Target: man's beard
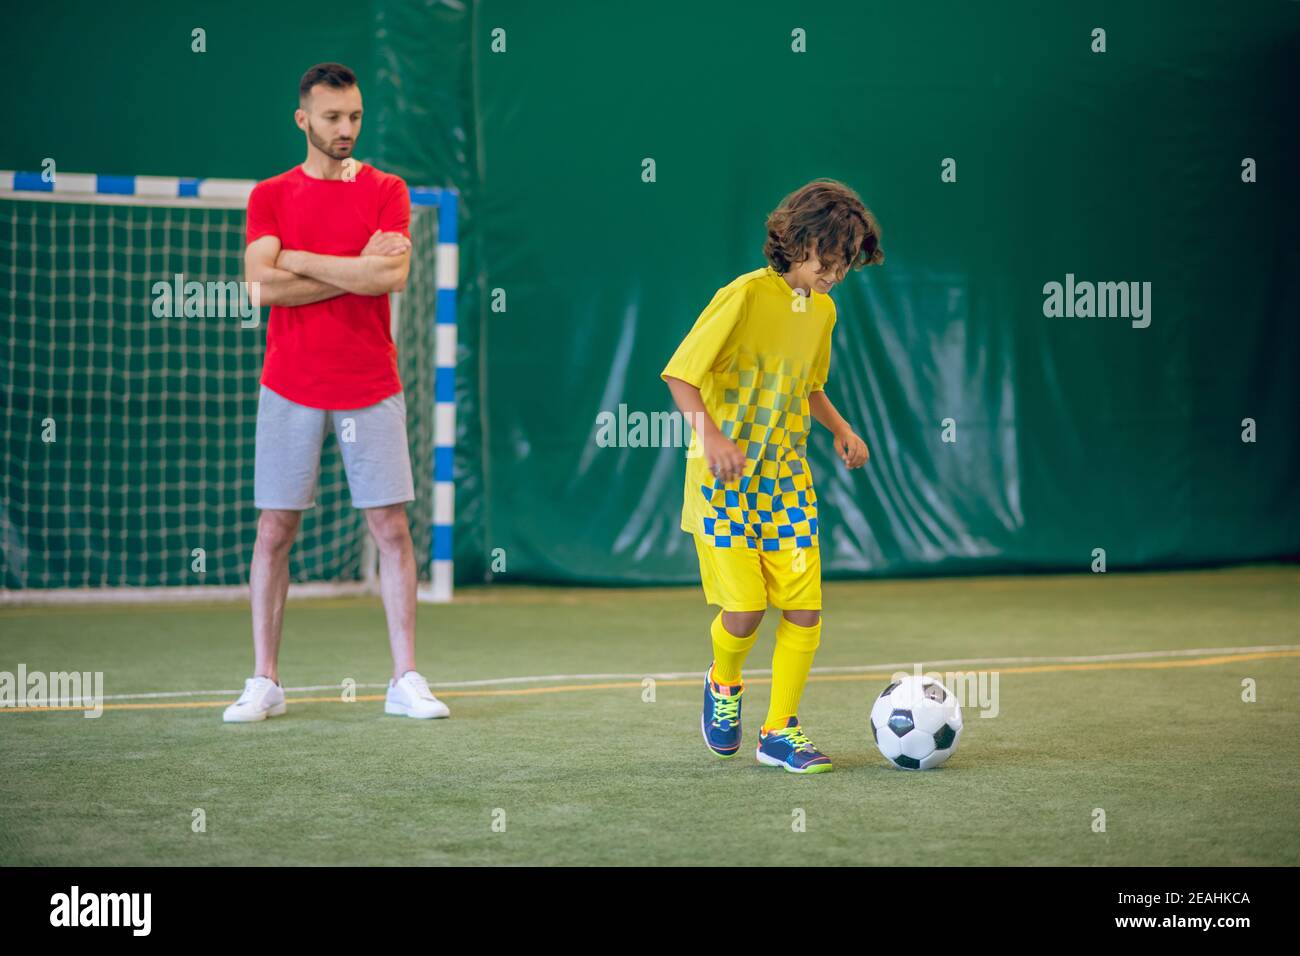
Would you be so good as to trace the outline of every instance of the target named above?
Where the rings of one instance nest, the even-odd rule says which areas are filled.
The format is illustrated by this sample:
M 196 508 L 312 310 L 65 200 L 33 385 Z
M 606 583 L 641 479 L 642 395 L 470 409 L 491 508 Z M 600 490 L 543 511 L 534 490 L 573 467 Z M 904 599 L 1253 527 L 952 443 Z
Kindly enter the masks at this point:
M 343 160 L 351 156 L 350 152 L 336 152 L 330 148 L 328 144 L 316 134 L 312 125 L 309 119 L 308 128 L 308 135 L 310 143 L 331 158 L 335 160 Z M 351 146 L 355 146 L 354 140 Z

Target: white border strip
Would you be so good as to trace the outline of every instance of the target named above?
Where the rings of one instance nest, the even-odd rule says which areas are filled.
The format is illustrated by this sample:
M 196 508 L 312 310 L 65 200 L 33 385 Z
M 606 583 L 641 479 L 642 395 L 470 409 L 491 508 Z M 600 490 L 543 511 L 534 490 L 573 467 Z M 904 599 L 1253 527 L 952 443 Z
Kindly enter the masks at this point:
M 173 586 L 108 588 L 0 589 L 0 607 L 16 607 L 25 606 L 42 607 L 72 605 L 105 604 L 180 603 L 210 600 L 214 602 L 232 602 L 248 599 L 248 585 L 214 585 L 210 586 Z M 364 596 L 372 594 L 364 581 L 350 582 L 310 582 L 289 584 L 288 599 Z

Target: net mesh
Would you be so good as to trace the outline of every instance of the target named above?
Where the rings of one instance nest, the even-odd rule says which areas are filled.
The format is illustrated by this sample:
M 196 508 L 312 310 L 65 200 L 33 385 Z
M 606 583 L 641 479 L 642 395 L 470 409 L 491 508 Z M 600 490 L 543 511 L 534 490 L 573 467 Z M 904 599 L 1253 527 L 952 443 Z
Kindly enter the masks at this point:
M 0 507 L 0 586 L 7 588 L 102 588 L 245 584 L 256 528 L 253 476 L 258 385 L 265 345 L 265 310 L 254 328 L 237 316 L 155 317 L 160 282 L 239 282 L 244 248 L 244 210 L 195 206 L 176 207 L 0 199 L 0 295 L 9 316 L 0 339 L 5 459 Z M 407 290 L 393 302 L 417 499 L 408 509 L 422 579 L 427 580 L 432 501 L 433 394 L 436 210 L 415 206 L 411 226 L 414 250 Z M 367 573 L 364 516 L 351 507 L 343 465 L 331 431 L 323 448 L 317 507 L 307 512 L 289 562 L 292 582 L 359 581 Z

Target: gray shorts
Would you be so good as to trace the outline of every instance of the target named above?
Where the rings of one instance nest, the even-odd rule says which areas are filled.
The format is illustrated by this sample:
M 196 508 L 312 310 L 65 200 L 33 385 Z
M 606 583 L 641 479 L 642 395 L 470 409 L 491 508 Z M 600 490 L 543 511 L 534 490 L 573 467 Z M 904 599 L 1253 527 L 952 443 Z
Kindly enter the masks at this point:
M 341 452 L 354 508 L 361 509 L 414 501 L 414 491 L 405 424 L 406 410 L 403 391 L 373 405 L 357 410 L 323 410 L 297 404 L 262 385 L 257 412 L 254 487 L 255 506 L 259 509 L 304 510 L 314 507 L 320 469 L 321 454 L 327 430 L 332 427 Z

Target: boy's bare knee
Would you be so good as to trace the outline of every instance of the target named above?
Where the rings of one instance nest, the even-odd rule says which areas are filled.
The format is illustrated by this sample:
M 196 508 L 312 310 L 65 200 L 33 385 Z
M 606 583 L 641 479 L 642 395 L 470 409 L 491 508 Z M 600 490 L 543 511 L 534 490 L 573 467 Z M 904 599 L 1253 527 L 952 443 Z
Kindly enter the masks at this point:
M 821 610 L 813 610 L 799 609 L 797 610 L 787 610 L 783 612 L 784 618 L 792 624 L 802 627 L 811 627 L 815 626 L 819 623 Z
M 748 637 L 759 627 L 765 611 L 724 612 L 722 623 L 727 632 L 736 637 Z

